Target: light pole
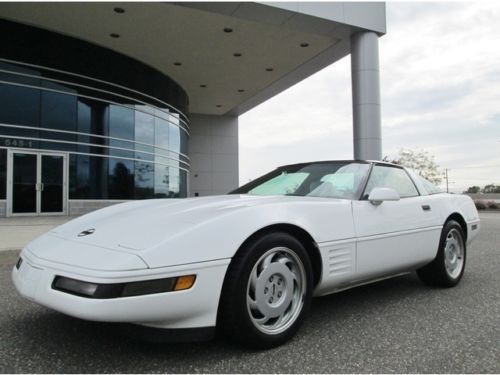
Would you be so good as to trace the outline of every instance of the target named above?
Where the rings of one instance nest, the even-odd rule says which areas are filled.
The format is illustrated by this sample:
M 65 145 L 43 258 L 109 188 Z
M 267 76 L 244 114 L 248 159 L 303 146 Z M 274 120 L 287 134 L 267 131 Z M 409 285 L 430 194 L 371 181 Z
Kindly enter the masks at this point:
M 446 192 L 449 193 L 449 183 L 448 174 L 448 170 L 446 167 L 445 171 L 446 187 Z

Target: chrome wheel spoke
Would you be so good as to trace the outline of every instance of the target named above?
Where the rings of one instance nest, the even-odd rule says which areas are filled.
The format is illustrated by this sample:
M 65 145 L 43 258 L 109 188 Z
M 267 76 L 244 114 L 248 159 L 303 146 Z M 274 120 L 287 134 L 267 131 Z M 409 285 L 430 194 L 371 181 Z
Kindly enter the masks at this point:
M 254 300 L 249 296 L 247 296 L 247 302 L 250 309 L 254 310 L 258 310 L 258 305 L 256 301 Z
M 255 291 L 256 286 L 258 278 L 257 274 L 257 270 L 256 269 L 252 271 L 250 278 L 250 286 L 253 291 Z

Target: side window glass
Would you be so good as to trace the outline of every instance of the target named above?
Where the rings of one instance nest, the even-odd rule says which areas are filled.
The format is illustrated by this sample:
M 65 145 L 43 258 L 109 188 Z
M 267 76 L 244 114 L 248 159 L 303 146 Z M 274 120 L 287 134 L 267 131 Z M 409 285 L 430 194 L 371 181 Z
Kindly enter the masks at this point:
M 372 189 L 376 187 L 384 187 L 391 188 L 397 191 L 401 198 L 413 197 L 419 195 L 415 186 L 408 175 L 403 169 L 399 168 L 376 165 L 373 169 L 365 191 L 365 197 L 368 197 Z

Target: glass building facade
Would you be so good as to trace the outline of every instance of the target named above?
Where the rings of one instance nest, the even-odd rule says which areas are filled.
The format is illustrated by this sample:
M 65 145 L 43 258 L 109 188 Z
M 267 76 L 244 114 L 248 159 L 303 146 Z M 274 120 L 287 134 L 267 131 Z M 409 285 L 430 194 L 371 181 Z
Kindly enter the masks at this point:
M 56 175 L 60 175 L 61 184 L 65 184 L 66 200 L 119 200 L 177 197 L 186 197 L 189 166 L 188 150 L 189 122 L 185 114 L 188 100 L 184 91 L 170 78 L 137 61 L 98 46 L 50 32 L 0 20 L 0 32 L 10 36 L 0 49 L 0 200 L 11 198 L 13 203 L 25 201 L 31 185 L 46 192 L 53 186 L 53 200 L 58 191 L 55 187 Z M 43 155 L 64 156 L 61 171 L 56 165 L 51 169 L 49 160 L 43 160 Z M 29 155 L 35 155 L 39 159 L 33 161 L 30 173 Z M 26 180 L 29 174 L 38 176 L 35 182 Z

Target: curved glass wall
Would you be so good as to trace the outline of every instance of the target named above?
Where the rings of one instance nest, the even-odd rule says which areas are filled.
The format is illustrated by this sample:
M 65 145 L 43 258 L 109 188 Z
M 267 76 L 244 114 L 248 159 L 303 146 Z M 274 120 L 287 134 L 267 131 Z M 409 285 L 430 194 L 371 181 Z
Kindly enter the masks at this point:
M 29 63 L 0 58 L 0 199 L 5 199 L 6 172 L 6 148 L 60 151 L 69 153 L 69 199 L 135 199 L 173 197 L 185 197 L 187 193 L 187 175 L 189 168 L 187 144 L 189 133 L 188 119 L 182 112 L 164 101 L 145 93 L 110 82 L 84 75 Z

